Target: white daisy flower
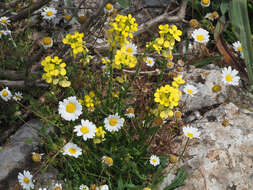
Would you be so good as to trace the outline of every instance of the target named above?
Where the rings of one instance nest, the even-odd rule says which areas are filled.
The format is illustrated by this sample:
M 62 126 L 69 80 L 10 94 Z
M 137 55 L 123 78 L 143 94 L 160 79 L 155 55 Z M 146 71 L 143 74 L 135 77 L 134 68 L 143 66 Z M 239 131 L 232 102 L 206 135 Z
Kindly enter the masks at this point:
M 192 36 L 194 40 L 194 41 L 205 44 L 209 41 L 209 33 L 208 31 L 201 28 L 197 29 L 195 29 L 192 34 Z
M 201 0 L 201 6 L 204 7 L 209 7 L 210 5 L 210 0 Z
M 51 20 L 56 17 L 57 11 L 56 9 L 51 7 L 47 7 L 47 8 L 42 9 L 41 16 L 42 14 L 43 19 L 47 20 Z
M 167 62 L 167 67 L 168 69 L 172 69 L 174 66 L 174 62 L 170 61 Z
M 110 115 L 106 118 L 104 119 L 105 129 L 111 132 L 117 131 L 123 126 L 124 122 L 125 121 L 121 118 L 120 117 L 117 112 L 115 115 Z
M 82 184 L 79 189 L 82 190 L 89 190 L 89 187 L 86 185 L 84 185 Z
M 112 13 L 114 9 L 113 5 L 109 3 L 107 3 L 104 8 L 104 12 L 107 14 Z
M 102 185 L 101 187 L 100 185 L 100 190 L 109 190 L 109 186 L 107 185 Z
M 22 93 L 20 92 L 15 92 L 14 96 L 13 94 L 13 99 L 16 101 L 20 101 L 23 97 Z
M 62 151 L 63 153 L 63 155 L 67 155 L 72 156 L 76 158 L 82 154 L 82 149 L 80 148 L 75 144 L 71 142 L 68 143 L 64 146 Z
M 75 126 L 74 132 L 78 133 L 77 134 L 77 136 L 82 136 L 84 141 L 88 140 L 86 139 L 91 139 L 95 137 L 96 129 L 96 125 L 91 122 L 87 120 L 83 120 L 82 118 L 81 123 L 81 125 L 79 125 Z
M 39 190 L 47 190 L 47 188 L 39 188 Z
M 134 112 L 134 108 L 133 107 L 128 107 L 130 108 L 127 108 L 126 112 L 128 112 L 124 115 L 129 118 L 134 118 L 135 116 Z
M 11 99 L 12 95 L 9 89 L 8 88 L 7 86 L 6 88 L 5 88 L 0 91 L 0 95 L 3 100 L 7 102 L 7 101 Z
M 183 131 L 185 136 L 191 139 L 194 138 L 199 138 L 200 134 L 200 133 L 197 128 L 191 127 L 183 127 Z
M 5 26 L 6 25 L 9 23 L 10 23 L 10 21 L 8 17 L 0 17 L 0 23 Z
M 62 118 L 63 118 L 68 121 L 73 121 L 77 119 L 82 113 L 82 106 L 80 102 L 79 103 L 75 96 L 72 96 L 59 102 L 59 106 L 58 111 Z
M 0 37 L 1 39 L 2 35 L 6 36 L 11 34 L 11 31 L 9 30 L 1 30 L 0 33 Z
M 0 38 L 1 38 L 3 34 L 5 36 L 11 33 L 11 31 L 9 30 L 0 30 Z
M 188 84 L 186 84 L 183 90 L 185 93 L 186 94 L 187 94 L 191 96 L 192 96 L 198 92 L 197 88 L 195 86 Z
M 50 37 L 44 37 L 42 41 L 42 45 L 45 49 L 49 48 L 53 46 L 53 39 Z
M 156 166 L 160 164 L 160 158 L 158 156 L 154 155 L 153 154 L 150 158 L 150 164 L 154 166 Z
M 126 53 L 132 55 L 133 57 L 136 53 L 137 55 L 137 46 L 135 45 L 136 44 L 130 43 L 125 45 L 125 49 Z
M 236 41 L 238 42 L 235 42 L 232 44 L 235 51 L 238 52 L 242 52 L 243 48 L 240 42 L 241 41 Z
M 109 167 L 113 165 L 113 159 L 111 157 L 107 156 L 103 156 L 102 159 L 102 163 L 104 163 L 109 166 Z
M 155 62 L 153 58 L 152 57 L 148 57 L 145 59 L 145 64 L 146 62 L 147 66 L 152 67 L 154 66 Z
M 56 183 L 55 185 L 54 183 L 53 190 L 62 190 L 62 184 L 58 183 Z
M 23 189 L 28 190 L 33 189 L 34 187 L 34 185 L 32 181 L 32 177 L 34 177 L 29 173 L 31 172 L 27 171 L 24 170 L 23 174 L 21 173 L 18 174 L 18 180 Z
M 229 68 L 223 68 L 222 71 L 222 80 L 225 85 L 239 85 L 239 82 L 240 78 L 241 77 L 237 76 L 238 72 L 237 70 L 232 70 L 231 66 L 227 67 Z
M 177 64 L 182 67 L 185 65 L 184 61 L 180 59 L 177 61 Z
M 213 14 L 211 13 L 207 13 L 204 18 L 206 18 L 212 21 L 214 20 Z

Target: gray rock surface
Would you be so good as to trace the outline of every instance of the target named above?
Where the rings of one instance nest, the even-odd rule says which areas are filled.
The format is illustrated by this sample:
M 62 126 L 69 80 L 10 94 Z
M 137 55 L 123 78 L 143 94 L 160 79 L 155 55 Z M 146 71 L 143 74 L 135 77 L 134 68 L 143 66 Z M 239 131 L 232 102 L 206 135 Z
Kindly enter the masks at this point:
M 200 109 L 214 105 L 223 103 L 229 96 L 230 91 L 230 87 L 225 86 L 222 82 L 222 72 L 219 70 L 211 69 L 213 70 L 209 70 L 193 68 L 186 72 L 188 73 L 183 73 L 183 78 L 186 82 L 186 84 L 190 84 L 195 86 L 199 92 L 192 97 L 189 97 L 189 95 L 184 94 L 181 99 L 181 101 L 184 105 L 184 110 L 185 112 L 190 111 L 200 110 Z M 221 91 L 216 93 L 214 93 L 212 89 L 214 85 L 216 85 L 217 84 L 221 86 Z
M 36 119 L 37 120 L 32 120 L 23 125 L 15 134 L 11 136 L 9 142 L 4 145 L 0 151 L 0 190 L 5 189 L 5 190 L 9 189 L 12 183 L 13 183 L 13 179 L 17 180 L 17 178 L 18 172 L 23 171 L 23 169 L 27 167 L 32 162 L 31 157 L 31 153 L 36 150 L 36 149 L 40 142 L 40 137 L 38 133 L 41 127 L 41 123 L 40 121 Z
M 205 113 L 202 119 L 193 122 L 191 126 L 198 128 L 201 134 L 199 139 L 191 139 L 183 160 L 179 165 L 185 165 L 189 174 L 188 178 L 186 180 L 186 186 L 178 188 L 178 190 L 248 190 L 253 189 L 253 133 L 253 112 L 242 112 L 241 109 L 232 103 L 229 103 L 220 105 L 220 106 Z M 182 136 L 175 139 L 176 152 L 181 152 L 186 141 L 186 137 Z M 210 122 L 210 117 L 215 118 Z

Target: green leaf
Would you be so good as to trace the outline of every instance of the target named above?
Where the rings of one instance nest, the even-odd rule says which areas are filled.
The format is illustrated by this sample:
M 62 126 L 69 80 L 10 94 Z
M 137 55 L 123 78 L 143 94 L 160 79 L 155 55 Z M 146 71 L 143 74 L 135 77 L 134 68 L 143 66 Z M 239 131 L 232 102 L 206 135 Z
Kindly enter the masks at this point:
M 224 55 L 220 55 L 218 56 L 210 57 L 203 59 L 202 60 L 197 62 L 198 63 L 192 64 L 197 67 L 202 67 L 210 63 L 218 60 L 222 58 L 223 56 Z
M 123 8 L 128 8 L 130 5 L 130 0 L 117 0 L 118 2 L 122 7 Z
M 32 144 L 33 141 L 30 139 L 28 139 L 24 141 L 26 144 Z
M 248 12 L 247 5 L 247 0 L 232 0 L 230 4 L 231 8 L 230 9 L 230 14 L 235 33 L 242 45 L 243 49 L 244 58 L 246 66 L 246 68 L 249 80 L 249 87 L 253 89 L 253 49 L 251 37 L 251 30 L 249 22 Z
M 182 168 L 181 166 L 181 169 L 180 167 L 175 178 L 170 185 L 165 188 L 164 190 L 173 190 L 178 187 L 185 185 L 185 183 L 184 182 L 188 175 L 185 171 L 183 166 Z
M 222 15 L 224 15 L 228 12 L 230 7 L 229 6 L 229 1 L 227 1 L 223 0 L 221 4 L 220 8 Z
M 120 190 L 124 190 L 124 186 L 123 181 L 121 175 L 118 181 L 118 185 L 117 189 Z

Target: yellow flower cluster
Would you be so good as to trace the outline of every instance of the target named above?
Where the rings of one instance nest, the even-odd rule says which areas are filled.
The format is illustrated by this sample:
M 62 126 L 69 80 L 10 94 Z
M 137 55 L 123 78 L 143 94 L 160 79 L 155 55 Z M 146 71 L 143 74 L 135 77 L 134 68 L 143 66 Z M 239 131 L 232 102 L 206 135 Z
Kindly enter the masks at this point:
M 126 47 L 124 45 L 121 49 L 116 51 L 114 62 L 112 66 L 114 67 L 112 68 L 115 68 L 120 69 L 122 65 L 123 66 L 126 66 L 130 68 L 134 68 L 136 66 L 137 62 L 137 58 L 126 51 Z
M 135 32 L 138 30 L 138 26 L 131 14 L 130 14 L 127 16 L 126 16 L 118 14 L 117 15 L 114 21 L 115 22 L 111 22 L 108 24 L 112 27 L 108 30 L 107 29 L 107 34 L 108 40 L 106 41 L 110 44 L 110 48 L 112 49 L 118 46 L 121 47 L 125 44 L 127 44 L 129 43 L 129 39 L 132 39 L 133 37 L 133 32 Z
M 182 36 L 182 31 L 177 29 L 177 26 L 175 25 L 170 26 L 167 24 L 163 25 L 159 25 L 159 31 L 160 37 L 151 42 L 148 42 L 146 46 L 148 48 L 154 49 L 159 54 L 161 54 L 162 51 L 162 55 L 166 58 L 167 58 L 171 57 L 173 48 L 174 48 L 175 42 L 175 40 L 178 41 L 182 40 L 180 38 L 181 34 Z
M 99 102 L 96 96 L 95 95 L 94 91 L 90 91 L 89 94 L 88 94 L 84 96 L 84 100 L 80 99 L 79 101 L 80 103 L 85 105 L 88 109 L 90 111 L 94 111 L 94 106 L 99 103 Z
M 68 77 L 66 75 L 66 68 L 65 70 L 66 64 L 57 56 L 56 55 L 53 59 L 49 56 L 48 56 L 43 60 L 42 60 L 41 64 L 44 68 L 45 73 L 43 73 L 42 78 L 44 80 L 48 83 L 51 83 L 55 85 L 59 84 L 60 86 L 64 87 L 68 87 L 72 84 L 70 83 L 72 82 L 68 81 Z
M 72 35 L 73 34 L 67 34 L 63 40 L 62 41 L 63 43 L 71 46 L 72 50 L 74 56 L 77 56 L 75 55 L 84 51 L 83 44 L 83 40 L 84 34 L 82 33 L 76 32 Z
M 172 86 L 168 85 L 162 86 L 161 88 L 157 89 L 154 95 L 155 99 L 154 98 L 155 102 L 156 102 L 160 104 L 157 111 L 160 113 L 160 117 L 164 119 L 168 117 L 169 116 L 173 116 L 173 112 L 172 109 L 177 106 L 181 97 L 182 93 L 178 88 L 181 85 L 179 84 L 184 84 L 185 82 L 180 76 L 173 78 Z
M 102 126 L 101 126 L 97 128 L 96 129 L 96 133 L 95 134 L 96 136 L 93 140 L 94 143 L 97 144 L 98 144 L 105 140 L 105 135 L 106 133 Z

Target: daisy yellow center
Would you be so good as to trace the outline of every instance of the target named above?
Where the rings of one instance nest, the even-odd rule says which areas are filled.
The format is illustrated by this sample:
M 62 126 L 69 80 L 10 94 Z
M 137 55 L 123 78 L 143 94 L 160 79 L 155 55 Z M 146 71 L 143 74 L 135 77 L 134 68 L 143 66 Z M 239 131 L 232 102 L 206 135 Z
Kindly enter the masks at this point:
M 194 134 L 193 136 L 193 133 L 188 132 L 187 135 L 187 137 L 192 138 L 193 138 Z
M 232 76 L 230 75 L 226 75 L 225 79 L 226 79 L 227 82 L 231 82 L 232 80 Z
M 24 182 L 27 184 L 29 184 L 30 180 L 26 177 L 24 177 Z
M 66 15 L 65 18 L 66 20 L 70 20 L 71 16 L 70 15 Z
M 71 113 L 75 112 L 76 108 L 75 104 L 71 103 L 68 103 L 66 107 L 66 111 L 69 113 Z
M 155 163 L 158 161 L 156 159 L 152 159 L 152 162 Z
M 152 60 L 148 60 L 148 62 L 147 60 L 148 64 L 152 64 Z
M 105 7 L 107 10 L 112 10 L 113 7 L 112 6 L 110 3 L 107 3 Z
M 113 163 L 113 159 L 110 157 L 106 157 L 105 159 L 105 163 L 108 165 L 112 165 Z
M 116 124 L 118 123 L 117 119 L 113 118 L 109 120 L 109 124 L 112 126 L 118 125 Z
M 54 190 L 62 190 L 62 188 L 58 186 L 59 187 L 55 187 Z
M 242 51 L 242 46 L 238 46 L 237 49 L 238 51 Z
M 69 153 L 71 154 L 75 154 L 76 153 L 76 149 L 74 148 L 69 148 Z
M 132 108 L 128 108 L 128 112 L 129 114 L 133 114 L 134 113 L 134 109 Z
M 44 39 L 43 37 L 43 41 L 44 45 L 50 45 L 52 41 L 50 37 L 45 37 Z
M 53 11 L 48 11 L 46 14 L 46 16 L 52 16 L 53 15 Z
M 152 190 L 149 188 L 144 188 L 144 190 Z
M 126 51 L 127 53 L 131 54 L 133 51 L 133 49 L 131 48 L 127 48 Z
M 200 34 L 201 35 L 197 35 L 197 37 L 196 37 L 198 41 L 203 41 L 204 40 L 204 36 Z
M 0 30 L 0 35 L 3 34 Z
M 170 68 L 173 64 L 172 62 L 168 62 L 167 64 Z
M 7 91 L 3 91 L 2 94 L 4 97 L 8 96 L 8 92 Z
M 193 92 L 193 90 L 191 89 L 187 89 L 187 92 L 190 94 L 194 93 Z
M 84 134 L 88 134 L 89 132 L 89 128 L 85 126 L 82 126 L 80 129 L 80 131 Z
M 207 5 L 208 5 L 210 0 L 202 0 L 202 4 Z
M 217 92 L 221 91 L 221 86 L 217 84 L 213 86 L 212 89 L 213 92 Z
M 2 19 L 1 21 L 2 23 L 6 23 L 8 21 L 6 19 Z

